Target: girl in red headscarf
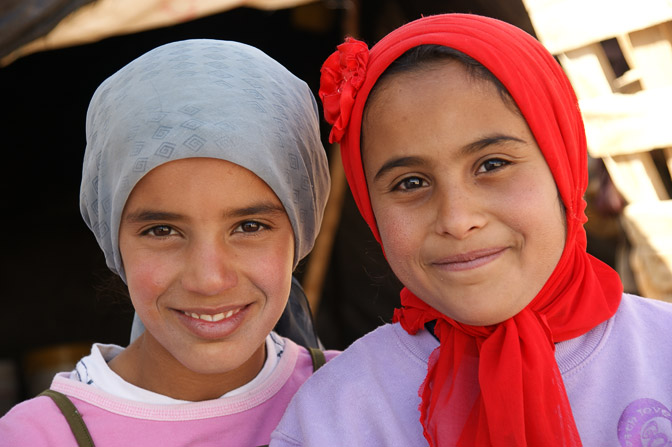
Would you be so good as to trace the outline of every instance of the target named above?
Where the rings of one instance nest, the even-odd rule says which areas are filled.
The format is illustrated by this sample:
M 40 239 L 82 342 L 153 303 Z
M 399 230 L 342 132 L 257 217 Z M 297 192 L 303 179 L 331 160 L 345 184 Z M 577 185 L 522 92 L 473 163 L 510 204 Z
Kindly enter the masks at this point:
M 357 205 L 381 246 L 395 274 L 405 286 L 394 321 L 363 337 L 321 371 L 301 389 L 272 438 L 279 445 L 581 446 L 672 445 L 672 350 L 665 346 L 672 335 L 672 305 L 624 294 L 617 272 L 587 253 L 583 194 L 587 185 L 587 152 L 583 125 L 575 94 L 558 63 L 534 38 L 509 24 L 480 16 L 451 14 L 421 18 L 392 32 L 369 51 L 365 44 L 350 38 L 323 64 L 320 94 L 328 121 L 333 124 L 330 141 L 340 142 L 346 174 Z

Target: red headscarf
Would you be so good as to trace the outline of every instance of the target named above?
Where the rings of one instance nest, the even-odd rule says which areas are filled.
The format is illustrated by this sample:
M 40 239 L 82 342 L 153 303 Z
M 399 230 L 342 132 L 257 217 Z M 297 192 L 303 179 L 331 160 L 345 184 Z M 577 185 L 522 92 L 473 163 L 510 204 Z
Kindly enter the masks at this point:
M 427 439 L 432 446 L 452 444 L 449 426 L 455 405 L 462 405 L 458 395 L 464 375 L 478 376 L 479 392 L 472 407 L 463 409 L 468 415 L 459 436 L 458 446 L 577 446 L 581 444 L 562 379 L 554 355 L 554 343 L 582 335 L 614 314 L 620 302 L 623 287 L 615 271 L 586 252 L 585 216 L 583 195 L 587 186 L 587 151 L 584 129 L 576 97 L 562 69 L 538 41 L 518 28 L 495 19 L 472 15 L 448 14 L 420 18 L 390 33 L 369 51 L 365 43 L 349 38 L 329 57 L 322 68 L 320 95 L 324 105 L 326 119 L 333 125 L 330 141 L 340 142 L 346 176 L 358 207 L 377 240 L 381 242 L 369 198 L 360 151 L 360 135 L 363 111 L 368 95 L 379 77 L 392 62 L 410 48 L 425 44 L 435 44 L 451 47 L 472 57 L 492 72 L 508 90 L 527 122 L 549 166 L 566 209 L 567 229 L 566 245 L 557 266 L 539 293 L 525 309 L 515 316 L 496 325 L 485 327 L 464 325 L 438 312 L 406 289 L 401 292 L 402 308 L 395 311 L 395 318 L 410 335 L 423 328 L 425 323 L 436 320 L 435 332 L 441 344 L 430 356 L 427 376 L 419 391 L 422 398 L 420 419 Z

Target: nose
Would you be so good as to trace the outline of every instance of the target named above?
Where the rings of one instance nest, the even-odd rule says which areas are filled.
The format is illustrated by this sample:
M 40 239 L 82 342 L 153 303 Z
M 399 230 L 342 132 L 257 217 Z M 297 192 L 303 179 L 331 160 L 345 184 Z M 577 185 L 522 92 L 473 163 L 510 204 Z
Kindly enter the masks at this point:
M 485 225 L 487 217 L 483 209 L 482 202 L 475 194 L 470 192 L 468 188 L 452 186 L 437 190 L 433 202 L 436 211 L 435 220 L 435 230 L 438 234 L 451 236 L 459 240 L 465 239 L 474 232 Z
M 224 242 L 213 240 L 193 242 L 190 246 L 186 258 L 182 278 L 182 285 L 185 290 L 204 296 L 214 296 L 236 286 L 238 279 L 235 260 L 235 256 L 230 247 L 226 246 Z

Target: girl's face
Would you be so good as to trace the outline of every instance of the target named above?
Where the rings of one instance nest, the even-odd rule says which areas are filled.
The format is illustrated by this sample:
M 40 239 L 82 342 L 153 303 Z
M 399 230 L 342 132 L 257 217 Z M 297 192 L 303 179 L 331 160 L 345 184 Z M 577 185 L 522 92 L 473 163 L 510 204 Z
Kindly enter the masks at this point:
M 402 283 L 419 298 L 452 319 L 470 325 L 491 325 L 506 320 L 521 311 L 538 293 L 559 261 L 565 242 L 565 220 L 554 179 L 525 121 L 513 106 L 504 102 L 494 85 L 470 76 L 459 62 L 440 62 L 420 71 L 398 74 L 385 79 L 369 102 L 363 124 L 363 161 L 372 205 L 388 262 Z
M 250 171 L 227 161 L 205 158 L 192 158 L 170 162 L 153 169 L 135 186 L 125 206 L 119 232 L 119 242 L 130 294 L 135 309 L 147 329 L 139 345 L 144 358 L 150 358 L 164 369 L 160 373 L 168 380 L 181 373 L 236 378 L 229 388 L 243 385 L 258 373 L 264 361 L 264 341 L 282 313 L 289 295 L 293 263 L 294 237 L 292 227 L 280 200 L 262 180 Z M 197 388 L 200 381 L 191 381 Z

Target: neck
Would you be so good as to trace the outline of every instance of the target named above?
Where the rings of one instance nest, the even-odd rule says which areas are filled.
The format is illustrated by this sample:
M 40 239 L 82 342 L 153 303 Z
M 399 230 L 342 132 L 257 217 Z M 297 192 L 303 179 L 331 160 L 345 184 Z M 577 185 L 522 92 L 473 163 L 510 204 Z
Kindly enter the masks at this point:
M 141 388 L 176 399 L 194 402 L 215 399 L 250 382 L 261 371 L 266 359 L 265 342 L 261 345 L 245 363 L 235 370 L 212 374 L 203 374 L 190 370 L 174 357 L 155 339 L 148 332 L 144 333 L 107 364 L 111 369 L 126 381 Z

